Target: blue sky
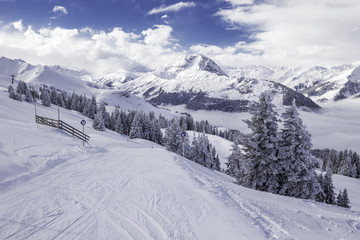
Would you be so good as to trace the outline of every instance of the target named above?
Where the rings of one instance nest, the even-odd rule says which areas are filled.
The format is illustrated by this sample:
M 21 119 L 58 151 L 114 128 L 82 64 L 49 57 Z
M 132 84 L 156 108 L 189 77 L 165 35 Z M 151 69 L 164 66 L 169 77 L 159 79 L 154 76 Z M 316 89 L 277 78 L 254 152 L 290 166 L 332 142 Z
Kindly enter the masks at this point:
M 177 61 L 186 55 L 202 53 L 212 58 L 225 68 L 234 68 L 252 64 L 269 66 L 290 65 L 329 65 L 354 62 L 360 60 L 359 42 L 360 38 L 360 1 L 356 0 L 217 0 L 210 1 L 202 0 L 185 1 L 169 0 L 12 0 L 0 0 L 0 51 L 1 55 L 12 58 L 21 58 L 32 63 L 68 65 L 67 67 L 90 69 L 95 72 L 112 71 L 120 68 L 131 71 L 142 71 L 151 70 Z

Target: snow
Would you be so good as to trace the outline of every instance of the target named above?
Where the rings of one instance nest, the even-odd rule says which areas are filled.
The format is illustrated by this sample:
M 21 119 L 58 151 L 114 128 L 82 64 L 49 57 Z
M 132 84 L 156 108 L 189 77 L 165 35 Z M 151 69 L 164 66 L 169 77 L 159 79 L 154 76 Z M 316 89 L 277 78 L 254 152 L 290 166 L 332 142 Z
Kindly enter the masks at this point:
M 10 79 L 0 76 L 0 170 L 0 239 L 321 239 L 360 239 L 360 215 L 359 180 L 334 175 L 334 183 L 336 188 L 347 186 L 352 207 L 351 210 L 307 200 L 295 199 L 247 189 L 233 183 L 234 179 L 219 172 L 210 170 L 167 151 L 159 145 L 143 140 L 132 140 L 111 131 L 99 132 L 91 129 L 91 120 L 86 118 L 85 132 L 91 137 L 89 143 L 82 147 L 82 142 L 57 129 L 35 124 L 34 118 L 34 105 L 9 99 L 6 90 Z M 61 109 L 61 120 L 81 129 L 80 120 L 84 117 L 77 112 Z M 47 108 L 37 105 L 37 114 L 48 117 L 57 118 L 57 106 Z M 221 139 L 210 136 L 210 140 L 216 142 L 217 151 L 225 153 L 228 149 L 228 142 L 220 143 Z
M 322 109 L 316 112 L 299 111 L 301 117 L 308 130 L 312 136 L 313 147 L 321 149 L 328 148 L 332 148 L 338 150 L 352 149 L 359 153 L 360 153 L 360 134 L 359 136 L 360 128 L 359 122 L 360 116 L 360 110 L 358 106 L 360 105 L 360 99 L 349 98 L 341 101 L 322 104 Z M 248 119 L 251 117 L 249 113 L 230 113 L 218 111 L 210 111 L 200 110 L 196 111 L 188 109 L 183 105 L 172 106 L 167 104 L 164 108 L 179 112 L 186 112 L 192 115 L 193 118 L 198 121 L 204 120 L 208 120 L 211 124 L 229 129 L 239 130 L 243 132 L 250 132 L 243 120 Z

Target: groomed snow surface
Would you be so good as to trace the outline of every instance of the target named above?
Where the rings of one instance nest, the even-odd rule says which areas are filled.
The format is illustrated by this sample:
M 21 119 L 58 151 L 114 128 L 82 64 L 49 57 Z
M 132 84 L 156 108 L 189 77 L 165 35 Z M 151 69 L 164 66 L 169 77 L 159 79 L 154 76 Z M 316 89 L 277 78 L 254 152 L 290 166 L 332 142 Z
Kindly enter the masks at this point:
M 91 120 L 86 118 L 85 132 L 91 136 L 90 142 L 82 148 L 82 142 L 57 129 L 35 124 L 34 118 L 34 105 L 9 99 L 5 86 L 0 89 L 0 239 L 187 239 L 353 239 L 360 240 L 360 201 L 359 180 L 335 175 L 335 187 L 348 188 L 351 210 L 307 200 L 295 199 L 247 189 L 233 183 L 234 179 L 219 172 L 212 171 L 167 151 L 163 147 L 144 140 L 132 140 L 110 131 L 100 132 L 91 129 Z M 80 121 L 83 117 L 78 113 L 61 109 L 61 119 L 66 122 L 81 129 Z M 57 119 L 57 106 L 47 108 L 37 105 L 37 114 Z M 218 148 L 218 152 L 226 152 L 229 145 L 210 138 Z

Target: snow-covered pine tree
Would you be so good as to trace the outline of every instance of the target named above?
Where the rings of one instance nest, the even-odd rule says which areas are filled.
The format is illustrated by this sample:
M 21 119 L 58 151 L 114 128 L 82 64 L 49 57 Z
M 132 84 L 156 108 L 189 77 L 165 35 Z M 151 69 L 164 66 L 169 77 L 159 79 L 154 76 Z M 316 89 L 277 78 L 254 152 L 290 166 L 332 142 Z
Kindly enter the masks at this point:
M 65 107 L 65 102 L 63 97 L 63 93 L 58 93 L 57 96 L 57 101 L 59 106 L 61 107 Z
M 8 89 L 9 97 L 10 98 L 16 100 L 16 94 L 12 86 L 13 85 L 9 85 Z
M 350 204 L 349 206 L 350 201 L 348 197 L 347 189 L 345 188 L 343 192 L 340 190 L 338 195 L 337 198 L 337 205 L 345 208 L 350 208 Z
M 17 93 L 19 94 L 23 94 L 25 95 L 28 89 L 27 84 L 23 81 L 20 80 L 18 83 L 16 90 Z
M 322 186 L 321 184 L 324 194 L 324 202 L 328 204 L 336 204 L 335 194 L 334 189 L 332 177 L 332 173 L 331 172 L 327 172 L 324 177 L 323 179 Z
M 27 89 L 26 93 L 25 94 L 25 101 L 31 103 L 33 102 L 33 99 L 30 89 Z
M 105 102 L 103 101 L 101 101 L 99 105 L 99 110 L 97 110 L 101 112 L 103 116 L 102 116 L 104 121 L 105 127 L 110 129 L 110 116 L 108 112 L 106 110 Z
M 117 123 L 117 122 L 120 118 L 120 111 L 118 106 L 115 106 L 115 108 L 113 112 L 111 113 L 110 118 L 110 124 L 111 128 L 110 129 L 114 131 L 119 132 L 115 130 L 115 126 Z M 120 123 L 121 125 L 121 122 Z
M 278 146 L 279 142 L 278 129 L 278 120 L 276 112 L 274 111 L 274 107 L 270 93 L 267 92 L 260 94 L 259 103 L 251 103 L 249 111 L 252 116 L 250 120 L 243 121 L 247 124 L 251 131 L 250 133 L 243 136 L 242 141 L 244 153 L 243 158 L 248 169 L 247 168 L 248 175 L 246 181 L 243 185 L 257 190 L 277 193 L 279 188 L 278 176 L 277 172 L 279 168 L 278 157 Z
M 84 114 L 84 115 L 92 119 L 94 119 L 95 116 L 98 110 L 97 105 L 96 97 L 94 95 L 91 99 L 91 101 L 87 103 L 87 107 L 86 105 L 83 112 Z
M 41 95 L 42 101 L 42 105 L 47 107 L 51 106 L 50 94 L 48 90 L 46 89 L 45 89 L 40 93 L 42 93 Z
M 163 144 L 163 137 L 160 126 L 159 121 L 155 119 L 154 118 L 151 122 L 151 138 L 150 140 L 161 145 Z
M 220 163 L 218 158 L 216 152 L 215 148 L 211 145 L 208 138 L 205 133 L 205 131 L 204 131 L 197 137 L 194 136 L 194 139 L 191 146 L 191 153 L 192 151 L 191 158 L 192 160 L 201 165 L 211 169 L 220 170 Z
M 123 134 L 124 129 L 123 126 L 121 118 L 121 117 L 120 113 L 115 121 L 114 126 L 114 131 L 120 134 Z
M 54 87 L 50 87 L 50 99 L 52 104 L 58 105 L 58 95 L 56 89 Z
M 181 131 L 178 118 L 174 118 L 168 127 L 166 128 L 165 133 L 164 140 L 164 144 L 167 150 L 174 152 L 180 155 L 182 155 L 182 140 L 180 136 L 181 132 Z
M 237 179 L 237 181 L 240 180 L 245 177 L 243 174 L 240 174 L 241 168 L 240 166 L 242 161 L 242 155 L 241 150 L 239 146 L 237 141 L 233 142 L 230 156 L 226 159 L 229 161 L 225 163 L 227 167 L 225 171 L 226 174 L 231 176 Z
M 144 136 L 143 132 L 142 119 L 142 114 L 140 112 L 136 112 L 136 113 L 132 122 L 130 129 L 129 136 L 131 139 L 138 138 L 143 138 Z
M 105 131 L 105 126 L 102 112 L 100 111 L 98 111 L 95 116 L 94 119 L 93 124 L 93 128 L 96 130 L 101 131 Z
M 303 124 L 295 105 L 294 103 L 292 106 L 288 107 L 282 115 L 284 129 L 282 129 L 280 145 L 279 166 L 278 176 L 279 180 L 279 194 L 299 198 L 310 199 L 314 199 L 322 190 L 315 172 L 314 156 L 311 153 L 311 136 L 308 132 Z
M 350 201 L 348 197 L 347 189 L 345 188 L 342 194 L 342 202 L 341 206 L 346 208 L 350 208 Z
M 152 123 L 148 115 L 145 115 L 143 112 L 141 115 L 142 128 L 143 134 L 143 138 L 147 140 L 151 140 Z

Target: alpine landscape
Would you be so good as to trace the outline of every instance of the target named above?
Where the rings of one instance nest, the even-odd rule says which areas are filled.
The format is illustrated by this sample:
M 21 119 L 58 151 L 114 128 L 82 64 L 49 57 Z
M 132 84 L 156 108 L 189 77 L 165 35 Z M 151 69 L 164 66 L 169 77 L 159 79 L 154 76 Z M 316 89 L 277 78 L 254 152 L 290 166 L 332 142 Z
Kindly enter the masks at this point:
M 313 239 L 360 240 L 360 64 L 358 14 L 360 7 L 358 1 L 277 1 L 229 0 L 212 1 L 114 0 L 91 1 L 43 0 L 30 1 L 16 0 L 0 0 L 0 239 L 210 239 L 267 239 L 292 240 Z

